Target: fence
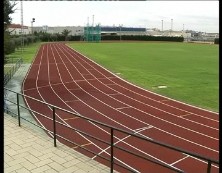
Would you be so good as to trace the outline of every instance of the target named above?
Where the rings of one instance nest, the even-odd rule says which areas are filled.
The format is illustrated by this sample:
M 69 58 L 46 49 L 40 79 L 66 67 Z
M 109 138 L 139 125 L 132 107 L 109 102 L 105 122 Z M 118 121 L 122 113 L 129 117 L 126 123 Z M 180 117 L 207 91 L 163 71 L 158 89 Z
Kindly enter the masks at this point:
M 83 116 L 61 108 L 56 106 L 39 100 L 34 98 L 11 90 L 4 87 L 5 92 L 12 92 L 16 97 L 16 102 L 11 100 L 5 99 L 14 104 L 17 108 L 17 113 L 7 110 L 5 110 L 17 116 L 19 126 L 21 126 L 21 119 L 22 119 L 40 128 L 45 130 L 53 136 L 54 147 L 58 146 L 56 142 L 58 138 L 62 139 L 79 147 L 84 150 L 105 160 L 109 162 L 110 166 L 110 172 L 113 173 L 114 169 L 114 165 L 122 168 L 131 172 L 136 172 L 129 167 L 116 161 L 115 160 L 115 154 L 118 152 L 114 152 L 114 149 L 117 149 L 127 153 L 133 156 L 135 156 L 158 165 L 179 173 L 185 172 L 179 169 L 163 163 L 149 158 L 149 157 L 142 155 L 132 151 L 130 151 L 123 147 L 117 146 L 114 140 L 114 132 L 119 133 L 136 138 L 142 141 L 146 141 L 147 143 L 151 143 L 168 149 L 188 155 L 201 160 L 207 162 L 208 164 L 206 172 L 210 173 L 212 164 L 219 165 L 219 160 L 214 160 L 185 150 L 178 148 L 162 143 L 158 141 L 152 140 L 136 134 L 117 128 L 108 125 L 92 119 Z M 78 129 L 73 127 L 70 127 L 56 120 L 56 112 L 58 110 L 77 117 L 87 121 L 89 121 L 99 126 L 105 127 L 105 128 L 109 129 L 110 133 L 110 141 L 108 142 L 104 140 L 100 137 L 89 134 Z M 72 131 L 80 133 L 85 136 L 98 141 L 107 145 L 110 147 L 110 157 L 105 157 L 95 152 L 88 149 L 83 146 L 72 141 L 62 136 L 57 133 L 57 127 L 60 125 Z M 21 96 L 24 98 L 33 100 L 37 103 L 42 104 L 51 108 L 52 110 L 52 118 L 51 118 L 36 111 L 26 107 L 27 106 L 21 104 L 20 101 L 19 96 Z M 53 129 L 49 130 L 38 124 L 38 125 L 28 120 L 21 116 L 21 109 L 24 109 L 36 114 L 47 119 L 51 122 Z M 194 164 L 190 166 L 195 166 Z
M 23 62 L 22 58 L 20 58 L 15 60 L 11 59 L 13 60 L 9 63 L 14 63 L 15 61 L 15 64 L 11 67 L 9 71 L 7 71 L 4 75 L 4 86 L 7 84 L 14 74 L 16 72 Z

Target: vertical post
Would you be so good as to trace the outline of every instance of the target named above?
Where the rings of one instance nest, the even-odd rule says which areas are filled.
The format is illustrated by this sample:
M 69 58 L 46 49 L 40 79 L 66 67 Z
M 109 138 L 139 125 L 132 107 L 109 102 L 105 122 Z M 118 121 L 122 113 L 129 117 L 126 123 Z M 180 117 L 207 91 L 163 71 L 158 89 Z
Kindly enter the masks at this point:
M 121 40 L 121 25 L 119 26 L 120 28 L 120 42 Z
M 208 164 L 207 173 L 210 173 L 211 171 L 211 161 L 209 159 Z
M 114 163 L 113 158 L 113 128 L 111 128 L 111 145 L 110 143 L 111 147 L 111 152 L 110 156 L 111 154 L 110 158 L 111 156 L 111 162 L 110 160 L 111 164 L 111 168 L 110 172 L 113 173 L 113 161 Z
M 19 126 L 21 126 L 20 121 L 20 115 L 19 102 L 19 94 L 17 92 L 17 106 L 18 116 L 18 120 Z
M 22 52 L 21 53 L 23 54 L 24 43 L 23 32 L 24 31 L 23 28 L 23 0 L 21 0 L 21 50 Z
M 56 147 L 56 127 L 55 114 L 55 107 L 53 107 L 53 129 L 54 143 L 54 147 Z
M 161 20 L 162 22 L 162 33 L 163 31 L 163 20 Z

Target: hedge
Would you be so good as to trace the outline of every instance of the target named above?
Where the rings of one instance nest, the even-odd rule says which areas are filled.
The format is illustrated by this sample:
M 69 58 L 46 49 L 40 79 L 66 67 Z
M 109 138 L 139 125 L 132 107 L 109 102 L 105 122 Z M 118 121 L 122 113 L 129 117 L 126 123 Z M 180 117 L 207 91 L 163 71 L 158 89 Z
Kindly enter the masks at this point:
M 214 40 L 214 44 L 219 44 L 219 38 L 215 38 Z
M 102 35 L 101 38 L 101 40 L 120 40 L 120 36 L 121 37 L 121 40 L 127 40 L 144 41 L 169 41 L 178 42 L 182 42 L 184 41 L 184 37 L 175 37 L 159 36 L 155 36 L 139 35 L 125 35 L 119 36 L 115 35 Z

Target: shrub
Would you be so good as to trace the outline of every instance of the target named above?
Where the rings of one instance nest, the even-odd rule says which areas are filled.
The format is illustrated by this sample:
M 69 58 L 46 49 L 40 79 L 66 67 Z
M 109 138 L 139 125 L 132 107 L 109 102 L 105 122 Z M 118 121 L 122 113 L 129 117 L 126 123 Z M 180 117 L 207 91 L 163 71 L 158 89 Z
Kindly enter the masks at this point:
M 219 44 L 219 38 L 215 38 L 214 40 L 214 44 Z

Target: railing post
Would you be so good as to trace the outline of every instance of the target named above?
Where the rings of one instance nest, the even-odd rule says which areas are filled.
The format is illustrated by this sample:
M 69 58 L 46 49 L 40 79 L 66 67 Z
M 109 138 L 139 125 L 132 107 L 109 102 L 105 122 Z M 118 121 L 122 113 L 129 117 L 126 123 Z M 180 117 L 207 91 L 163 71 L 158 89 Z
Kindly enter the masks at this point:
M 18 116 L 18 120 L 19 126 L 21 126 L 20 119 L 20 115 L 19 102 L 19 94 L 17 92 L 17 106 Z
M 207 173 L 210 173 L 211 171 L 211 161 L 209 160 L 208 162 Z
M 113 156 L 113 128 L 111 128 L 111 145 L 110 143 L 111 149 L 111 154 L 110 155 L 111 159 L 110 163 L 111 161 L 111 168 L 110 172 L 113 173 L 113 163 L 114 165 Z
M 54 147 L 56 147 L 56 127 L 55 114 L 55 107 L 53 107 L 53 129 L 54 143 Z

